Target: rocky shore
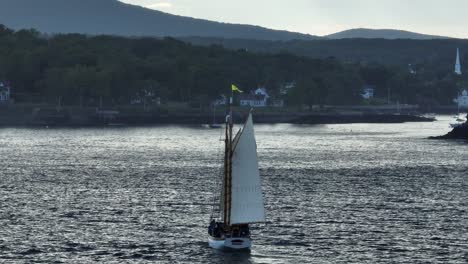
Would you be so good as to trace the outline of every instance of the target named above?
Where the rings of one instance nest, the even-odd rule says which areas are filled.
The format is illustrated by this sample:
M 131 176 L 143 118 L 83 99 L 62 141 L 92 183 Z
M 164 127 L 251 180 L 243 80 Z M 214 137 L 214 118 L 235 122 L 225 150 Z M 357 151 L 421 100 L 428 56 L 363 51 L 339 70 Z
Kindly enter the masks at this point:
M 468 119 L 467 120 L 467 121 L 459 126 L 454 128 L 452 131 L 447 134 L 442 136 L 432 137 L 430 138 L 433 139 L 455 139 L 468 140 Z M 468 114 L 467 117 L 468 118 Z
M 360 123 L 393 123 L 416 122 L 431 122 L 435 120 L 415 115 L 396 115 L 386 114 L 378 115 L 374 114 L 358 115 L 334 114 L 292 114 L 255 114 L 254 119 L 256 124 L 275 124 L 279 123 L 300 124 L 337 124 Z M 164 114 L 162 115 L 122 115 L 117 119 L 119 123 L 131 125 L 160 124 L 185 124 L 189 125 L 210 124 L 213 122 L 213 117 L 209 115 L 175 114 Z M 242 114 L 234 115 L 234 119 L 236 123 L 241 123 L 245 118 Z M 220 124 L 224 122 L 224 117 L 218 117 L 215 123 Z

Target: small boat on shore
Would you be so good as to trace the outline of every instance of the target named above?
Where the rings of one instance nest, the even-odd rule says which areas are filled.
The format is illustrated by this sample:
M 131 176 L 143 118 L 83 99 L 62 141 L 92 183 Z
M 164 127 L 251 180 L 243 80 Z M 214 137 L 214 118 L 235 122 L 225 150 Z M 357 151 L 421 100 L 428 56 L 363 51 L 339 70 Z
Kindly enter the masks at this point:
M 450 123 L 449 127 L 451 128 L 455 128 L 461 126 L 466 123 L 467 119 L 466 118 L 466 114 L 461 114 L 461 113 L 459 114 L 454 116 L 455 120 L 455 121 Z

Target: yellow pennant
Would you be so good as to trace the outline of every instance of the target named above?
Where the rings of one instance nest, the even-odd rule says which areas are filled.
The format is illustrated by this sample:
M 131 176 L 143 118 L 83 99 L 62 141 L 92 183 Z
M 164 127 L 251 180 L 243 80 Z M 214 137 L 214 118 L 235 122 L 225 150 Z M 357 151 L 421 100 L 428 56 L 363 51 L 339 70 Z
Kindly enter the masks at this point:
M 235 92 L 243 93 L 243 91 L 239 89 L 236 85 L 232 84 L 232 91 L 237 91 Z

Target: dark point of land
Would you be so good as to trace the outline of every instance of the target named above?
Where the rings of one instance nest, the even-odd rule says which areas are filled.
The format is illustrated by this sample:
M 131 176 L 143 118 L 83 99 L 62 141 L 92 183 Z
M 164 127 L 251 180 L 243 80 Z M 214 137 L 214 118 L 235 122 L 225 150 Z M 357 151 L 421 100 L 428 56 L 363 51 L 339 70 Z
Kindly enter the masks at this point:
M 463 124 L 462 124 L 459 126 L 455 127 L 452 131 L 445 135 L 441 136 L 434 137 L 430 137 L 430 139 L 451 139 L 464 140 L 468 140 L 468 120 Z

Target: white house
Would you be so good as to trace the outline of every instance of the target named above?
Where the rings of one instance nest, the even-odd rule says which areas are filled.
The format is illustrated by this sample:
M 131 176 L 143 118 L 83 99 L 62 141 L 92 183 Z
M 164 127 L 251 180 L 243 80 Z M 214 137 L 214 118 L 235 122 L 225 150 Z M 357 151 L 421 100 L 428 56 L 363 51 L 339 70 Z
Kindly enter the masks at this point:
M 267 92 L 266 88 L 262 87 L 259 87 L 258 89 L 254 91 L 255 95 L 264 95 L 266 98 L 267 99 L 270 97 Z
M 372 86 L 365 86 L 362 91 L 361 95 L 363 99 L 367 99 L 368 100 L 373 98 L 374 96 L 374 87 Z
M 6 103 L 10 101 L 10 99 L 11 89 L 9 85 L 3 82 L 0 82 L 0 103 Z
M 250 94 L 246 94 L 248 95 L 241 95 L 240 98 L 240 104 L 241 106 L 260 107 L 266 107 L 267 105 L 267 101 L 266 96 L 262 95 Z
M 412 64 L 408 64 L 408 70 L 410 74 L 415 75 L 417 73 L 414 69 Z
M 260 107 L 266 107 L 267 105 L 268 100 L 270 97 L 267 92 L 265 88 L 261 87 L 256 90 L 252 92 L 249 94 L 241 94 L 240 99 L 240 104 L 241 106 Z
M 461 94 L 454 100 L 458 105 L 459 108 L 463 108 L 468 109 L 468 90 L 464 89 Z

